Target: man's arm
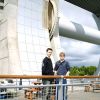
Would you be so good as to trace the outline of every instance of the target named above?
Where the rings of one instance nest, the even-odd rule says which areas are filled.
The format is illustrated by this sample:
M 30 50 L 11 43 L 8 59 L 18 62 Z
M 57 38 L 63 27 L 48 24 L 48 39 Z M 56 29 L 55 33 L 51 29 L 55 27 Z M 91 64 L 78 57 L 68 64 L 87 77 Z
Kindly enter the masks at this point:
M 54 68 L 54 74 L 57 75 L 57 71 L 59 67 L 57 63 L 57 61 Z
M 57 71 L 59 67 L 58 64 L 58 62 L 56 62 L 54 69 L 54 71 Z
M 66 69 L 67 67 L 67 71 L 66 76 L 69 76 L 70 72 L 70 66 L 68 62 L 67 61 Z
M 42 75 L 46 75 L 46 59 L 44 59 L 42 63 Z
M 67 66 L 67 71 L 70 71 L 70 66 L 68 62 L 67 61 L 67 65 L 66 68 Z

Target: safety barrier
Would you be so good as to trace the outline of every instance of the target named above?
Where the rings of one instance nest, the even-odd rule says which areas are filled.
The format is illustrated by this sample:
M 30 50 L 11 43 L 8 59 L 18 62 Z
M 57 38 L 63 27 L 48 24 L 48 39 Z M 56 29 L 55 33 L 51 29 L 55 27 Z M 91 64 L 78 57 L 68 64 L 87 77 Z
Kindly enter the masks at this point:
M 0 75 L 0 100 L 86 100 L 99 100 L 100 93 L 99 88 L 100 88 L 100 76 L 38 76 L 20 75 Z M 55 81 L 59 79 L 59 84 L 55 84 L 55 82 L 52 83 L 54 84 L 45 84 L 47 85 L 42 84 L 42 79 L 48 79 L 46 78 L 50 79 L 54 79 Z M 63 84 L 63 80 L 66 79 L 67 79 L 67 84 Z M 99 93 L 94 93 L 94 89 L 96 89 L 97 92 L 99 92 Z M 5 81 L 6 79 L 6 83 Z

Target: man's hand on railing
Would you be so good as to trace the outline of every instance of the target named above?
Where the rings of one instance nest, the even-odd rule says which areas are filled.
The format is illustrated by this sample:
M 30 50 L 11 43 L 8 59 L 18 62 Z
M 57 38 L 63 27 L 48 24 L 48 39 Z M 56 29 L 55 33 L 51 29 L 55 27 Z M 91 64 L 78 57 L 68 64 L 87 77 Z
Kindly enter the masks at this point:
M 69 76 L 70 72 L 68 71 L 66 74 L 66 76 Z
M 54 75 L 57 75 L 57 71 L 54 71 Z

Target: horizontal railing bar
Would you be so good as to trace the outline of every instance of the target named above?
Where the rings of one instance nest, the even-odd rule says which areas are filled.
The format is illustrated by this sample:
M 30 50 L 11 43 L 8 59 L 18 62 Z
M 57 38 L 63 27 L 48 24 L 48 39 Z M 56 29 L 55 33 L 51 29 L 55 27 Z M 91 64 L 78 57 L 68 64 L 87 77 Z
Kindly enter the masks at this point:
M 35 75 L 0 75 L 0 79 L 2 79 L 6 78 L 7 80 L 7 78 L 16 79 L 46 79 L 46 78 L 50 79 L 54 78 L 52 79 L 58 78 L 62 78 L 71 79 L 75 79 L 88 78 L 100 78 L 100 76 L 61 76 L 55 75 L 57 76 L 53 75 L 55 76 L 49 75 L 41 75 L 43 76 Z
M 92 83 L 75 83 L 73 84 L 58 84 L 44 85 L 18 85 L 8 86 L 10 85 L 6 86 L 0 86 L 0 90 L 2 88 L 37 88 L 48 87 L 52 87 L 56 86 L 54 87 L 63 86 L 79 86 L 90 85 Z
M 85 78 L 100 78 L 100 76 L 64 76 L 64 78 L 73 79 L 74 78 L 78 79 Z

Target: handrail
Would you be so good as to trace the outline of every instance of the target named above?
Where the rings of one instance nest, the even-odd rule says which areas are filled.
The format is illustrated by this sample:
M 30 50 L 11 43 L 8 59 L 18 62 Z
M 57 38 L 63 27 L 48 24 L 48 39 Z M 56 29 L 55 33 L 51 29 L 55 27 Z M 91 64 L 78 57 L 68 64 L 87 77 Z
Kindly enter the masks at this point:
M 55 75 L 57 76 L 53 75 L 55 76 L 49 75 L 0 75 L 0 79 L 6 79 L 4 78 L 8 79 L 6 78 L 10 79 L 8 78 L 17 79 L 48 79 L 46 78 L 51 79 L 62 78 L 71 79 L 75 79 L 88 78 L 100 78 L 100 76 L 61 76 Z
M 44 87 L 52 87 L 57 86 L 55 87 L 62 86 L 79 86 L 90 85 L 90 83 L 76 83 L 72 84 L 52 84 L 42 85 L 44 84 L 40 85 L 11 85 L 13 86 L 9 85 L 11 86 L 7 85 L 5 87 L 1 85 L 0 88 L 0 89 L 3 88 L 36 88 L 41 87 L 39 88 Z
M 100 76 L 96 76 L 92 75 L 93 76 L 64 76 L 64 78 L 73 79 L 74 78 L 78 79 L 85 78 L 100 78 Z

